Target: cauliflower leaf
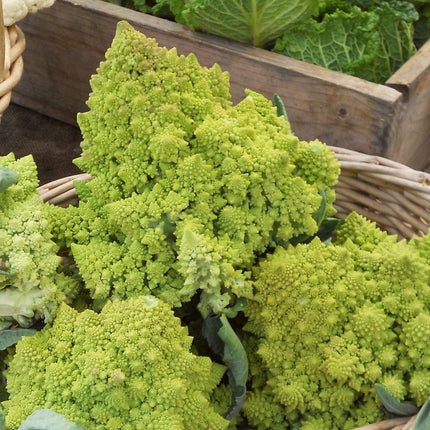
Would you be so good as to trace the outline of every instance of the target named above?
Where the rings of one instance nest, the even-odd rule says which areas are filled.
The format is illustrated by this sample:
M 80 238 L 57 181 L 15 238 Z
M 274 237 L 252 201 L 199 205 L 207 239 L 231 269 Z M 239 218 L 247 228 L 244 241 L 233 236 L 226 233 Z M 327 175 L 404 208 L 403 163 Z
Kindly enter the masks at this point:
M 7 167 L 0 166 L 0 192 L 4 190 L 13 184 L 17 182 L 18 178 L 18 175 L 14 170 L 6 168 Z
M 64 416 L 48 409 L 40 409 L 31 414 L 19 427 L 18 430 L 50 430 L 54 429 L 71 430 L 87 430 L 87 427 L 75 424 L 66 419 Z

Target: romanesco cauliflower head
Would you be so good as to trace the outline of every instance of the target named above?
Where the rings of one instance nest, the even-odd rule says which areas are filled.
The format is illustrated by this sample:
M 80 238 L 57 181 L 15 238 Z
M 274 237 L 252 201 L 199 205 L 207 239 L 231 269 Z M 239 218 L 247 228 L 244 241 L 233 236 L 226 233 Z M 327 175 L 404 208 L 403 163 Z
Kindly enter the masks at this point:
M 0 325 L 6 326 L 16 322 L 23 326 L 29 326 L 37 320 L 41 319 L 47 322 L 52 318 L 59 304 L 64 301 L 69 303 L 78 294 L 78 282 L 72 277 L 67 276 L 61 270 L 60 257 L 58 253 L 58 246 L 53 242 L 47 207 L 42 201 L 36 189 L 38 183 L 36 166 L 31 156 L 21 158 L 16 161 L 13 153 L 0 158 L 0 165 L 12 169 L 18 173 L 18 182 L 0 192 Z
M 331 191 L 339 175 L 339 165 L 333 154 L 320 142 L 302 142 L 293 134 L 285 117 L 279 117 L 273 103 L 251 90 L 237 106 L 231 106 L 228 75 L 217 66 L 208 69 L 200 66 L 194 56 L 178 56 L 175 50 L 161 48 L 125 23 L 120 22 L 113 42 L 91 83 L 93 91 L 88 100 L 89 111 L 78 116 L 79 124 L 83 135 L 82 156 L 75 161 L 78 166 L 96 178 L 79 188 L 80 204 L 78 209 L 69 209 L 73 215 L 65 218 L 66 232 L 58 227 L 59 234 L 69 247 L 89 290 L 100 307 L 110 297 L 124 298 L 139 294 L 153 294 L 175 306 L 189 300 L 199 290 L 203 291 L 201 309 L 203 313 L 218 312 L 234 304 L 237 297 L 249 297 L 253 294 L 248 272 L 258 257 L 279 244 L 286 244 L 295 237 L 312 236 L 319 227 L 314 214 L 323 206 L 325 215 L 332 215 L 334 195 Z M 88 234 L 76 232 L 76 224 L 88 229 Z M 92 230 L 94 217 L 102 221 Z
M 5 412 L 7 429 L 14 430 L 35 410 L 47 408 L 62 414 L 72 422 L 83 425 L 90 430 L 129 430 L 212 429 L 219 430 L 226 429 L 230 423 L 212 409 L 209 398 L 225 371 L 224 366 L 213 363 L 208 357 L 198 356 L 190 352 L 192 339 L 168 305 L 152 296 L 141 296 L 130 300 L 108 302 L 99 315 L 89 309 L 80 313 L 65 304 L 61 306 L 54 322 L 32 336 L 26 337 L 18 343 L 7 372 L 9 399 L 1 404 Z
M 244 341 L 251 356 L 257 350 L 256 358 L 250 360 L 251 390 L 243 411 L 250 424 L 261 430 L 268 428 L 269 420 L 275 424 L 269 428 L 283 428 L 275 423 L 300 424 L 300 428 L 324 428 L 348 430 L 384 418 L 373 386 L 380 384 L 400 401 L 411 401 L 420 407 L 430 394 L 429 380 L 430 360 L 427 341 L 430 330 L 430 264 L 419 255 L 416 244 L 394 240 L 392 236 L 384 234 L 372 223 L 353 213 L 340 227 L 338 241 L 326 244 L 316 238 L 308 244 L 279 248 L 255 269 L 255 293 L 246 310 L 247 322 L 244 328 L 248 333 Z M 363 242 L 359 236 L 360 228 L 369 240 Z M 416 242 L 429 240 L 417 237 Z
M 397 243 L 397 239 L 395 235 L 390 235 L 385 231 L 377 227 L 376 223 L 369 220 L 356 212 L 351 212 L 346 219 L 340 221 L 335 235 L 332 240 L 333 243 L 338 244 L 342 244 L 347 241 L 351 241 L 356 245 L 363 249 L 369 250 L 373 250 L 377 245 L 386 240 L 390 240 Z

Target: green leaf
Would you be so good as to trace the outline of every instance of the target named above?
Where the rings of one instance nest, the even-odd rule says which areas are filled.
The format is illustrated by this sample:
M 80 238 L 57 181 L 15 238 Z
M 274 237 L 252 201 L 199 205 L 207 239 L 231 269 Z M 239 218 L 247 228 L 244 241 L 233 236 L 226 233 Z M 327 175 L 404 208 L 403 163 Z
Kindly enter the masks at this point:
M 185 3 L 185 7 L 182 13 L 182 19 L 193 29 L 222 36 L 243 42 L 248 42 L 258 47 L 266 46 L 279 37 L 288 29 L 300 22 L 308 19 L 312 14 L 318 10 L 318 3 L 314 0 L 219 0 L 190 0 Z
M 75 424 L 69 421 L 62 415 L 47 409 L 42 409 L 36 411 L 27 418 L 20 426 L 17 430 L 87 430 L 87 428 L 83 426 Z
M 303 61 L 371 81 L 379 83 L 383 83 L 407 60 L 417 51 L 413 42 L 413 23 L 418 19 L 418 15 L 412 3 L 401 1 L 395 2 L 383 2 L 365 12 L 355 5 L 343 11 L 338 9 L 317 19 L 312 18 L 296 27 L 293 32 L 287 32 L 276 41 L 273 51 Z
M 9 347 L 15 344 L 24 336 L 29 336 L 33 335 L 36 331 L 35 329 L 15 328 L 10 329 L 4 329 L 0 330 L 0 350 L 4 350 Z
M 383 2 L 376 8 L 371 10 L 378 15 L 380 23 L 378 27 L 379 33 L 381 40 L 381 48 L 378 53 L 374 66 L 374 68 L 384 71 L 389 77 L 415 53 L 416 49 L 413 38 L 414 36 L 414 22 L 418 20 L 419 16 L 415 8 L 411 3 L 404 1 L 398 1 L 396 2 Z M 375 76 L 379 76 L 377 72 L 374 72 Z
M 430 397 L 424 404 L 419 411 L 413 426 L 412 430 L 428 430 L 430 427 Z
M 377 28 L 379 21 L 376 15 L 363 11 L 357 7 L 353 7 L 350 11 L 337 10 L 324 16 L 322 20 L 311 18 L 306 22 L 297 27 L 294 32 L 285 33 L 283 37 L 276 41 L 273 51 L 296 59 L 321 66 L 328 69 L 343 72 L 346 67 L 359 69 L 365 67 L 375 59 L 380 45 L 380 39 Z
M 18 174 L 14 171 L 8 168 L 1 166 L 0 167 L 0 192 L 4 190 L 17 182 L 18 178 Z
M 278 94 L 274 94 L 274 102 L 275 106 L 277 109 L 277 115 L 279 116 L 283 116 L 288 122 L 288 117 L 284 103 L 282 99 Z
M 325 218 L 326 213 L 327 209 L 327 199 L 326 194 L 324 190 L 320 190 L 319 193 L 321 195 L 322 199 L 320 205 L 318 209 L 314 214 L 313 217 L 319 227 Z
M 415 414 L 418 412 L 418 408 L 414 404 L 406 402 L 401 402 L 396 399 L 380 384 L 376 384 L 375 387 L 376 392 L 384 407 L 387 411 L 397 416 L 410 416 Z
M 203 333 L 214 352 L 222 356 L 224 362 L 228 368 L 228 373 L 229 383 L 232 388 L 232 403 L 225 417 L 226 419 L 231 420 L 239 413 L 246 399 L 246 384 L 248 376 L 248 362 L 246 352 L 240 340 L 225 315 L 212 315 L 205 319 L 203 329 Z
M 318 231 L 316 235 L 319 237 L 322 242 L 326 242 L 330 240 L 333 236 L 334 233 L 338 227 L 339 224 L 341 220 L 336 218 L 327 218 L 323 220 L 323 221 L 320 225 Z

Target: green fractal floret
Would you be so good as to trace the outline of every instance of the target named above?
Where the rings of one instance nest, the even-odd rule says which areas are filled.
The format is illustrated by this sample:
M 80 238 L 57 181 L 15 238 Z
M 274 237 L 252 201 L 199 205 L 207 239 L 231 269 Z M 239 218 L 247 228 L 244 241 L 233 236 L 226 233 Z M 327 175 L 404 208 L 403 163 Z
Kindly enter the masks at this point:
M 28 155 L 17 159 L 13 153 L 8 154 L 8 155 L 0 157 L 0 165 L 5 168 L 11 169 L 19 175 L 19 181 L 12 186 L 3 191 L 1 195 L 2 197 L 0 201 L 0 207 L 3 211 L 8 207 L 17 202 L 23 202 L 27 198 L 34 195 L 35 191 L 39 184 L 37 169 L 36 165 L 32 156 Z
M 246 91 L 245 98 L 235 106 L 230 103 L 229 76 L 216 65 L 211 68 L 201 67 L 194 56 L 180 56 L 173 50 L 162 48 L 126 23 L 120 22 L 114 40 L 98 70 L 91 80 L 92 92 L 88 100 L 89 112 L 79 114 L 78 121 L 83 135 L 82 156 L 75 161 L 78 166 L 95 177 L 91 182 L 78 185 L 80 208 L 56 209 L 58 237 L 70 248 L 82 276 L 98 307 L 111 297 L 125 298 L 141 294 L 152 294 L 175 306 L 190 300 L 198 290 L 203 291 L 202 313 L 223 312 L 224 308 L 234 305 L 237 298 L 251 296 L 250 269 L 261 255 L 280 244 L 287 245 L 292 238 L 313 236 L 319 228 L 314 214 L 323 206 L 325 216 L 333 213 L 333 188 L 339 174 L 339 164 L 330 150 L 320 142 L 302 142 L 292 132 L 289 124 L 277 111 L 271 102 L 255 92 Z M 198 243 L 199 256 L 189 245 L 191 241 Z
M 74 279 L 61 272 L 61 257 L 57 256 L 58 247 L 52 240 L 50 220 L 46 204 L 44 204 L 36 190 L 38 183 L 36 166 L 32 157 L 28 156 L 17 160 L 12 154 L 0 158 L 0 165 L 14 170 L 18 175 L 18 181 L 0 193 L 0 325 L 9 325 L 16 322 L 23 326 L 28 326 L 41 319 L 47 322 L 52 318 L 60 302 L 69 302 L 78 294 L 78 284 Z
M 430 356 L 428 352 L 428 338 L 430 331 L 429 292 L 430 268 L 425 258 L 420 256 L 417 249 L 424 249 L 429 237 L 416 238 L 411 242 L 393 240 L 392 236 L 382 233 L 374 224 L 355 214 L 351 214 L 340 227 L 336 241 L 324 245 L 317 237 L 308 244 L 279 248 L 255 269 L 255 293 L 246 310 L 247 322 L 244 328 L 248 333 L 244 340 L 250 355 L 257 351 L 257 358 L 250 361 L 251 390 L 243 411 L 250 424 L 262 430 L 267 428 L 267 416 L 274 415 L 271 420 L 307 428 L 351 429 L 384 418 L 374 388 L 375 384 L 380 384 L 399 401 L 409 401 L 421 406 L 429 396 Z M 267 398 L 260 410 L 256 398 Z
M 15 430 L 34 410 L 48 408 L 63 415 L 72 422 L 86 426 L 89 430 L 127 430 L 208 429 L 220 430 L 228 428 L 229 422 L 215 412 L 210 403 L 210 396 L 225 371 L 223 366 L 213 363 L 209 358 L 192 354 L 190 350 L 192 339 L 168 305 L 151 296 L 142 296 L 136 299 L 108 302 L 99 315 L 90 310 L 80 313 L 66 305 L 62 305 L 53 324 L 19 342 L 7 372 L 9 399 L 2 404 L 5 411 L 7 429 Z

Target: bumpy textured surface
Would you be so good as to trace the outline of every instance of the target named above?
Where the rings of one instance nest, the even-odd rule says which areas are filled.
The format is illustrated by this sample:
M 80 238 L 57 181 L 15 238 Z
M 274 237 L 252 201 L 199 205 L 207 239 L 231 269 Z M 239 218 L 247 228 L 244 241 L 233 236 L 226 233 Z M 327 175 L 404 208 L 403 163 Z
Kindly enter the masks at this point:
M 18 175 L 17 183 L 0 192 L 0 327 L 9 325 L 16 322 L 23 326 L 28 326 L 41 319 L 47 322 L 52 318 L 60 302 L 69 302 L 78 294 L 78 284 L 72 277 L 68 277 L 61 272 L 60 257 L 57 255 L 59 248 L 52 240 L 51 229 L 47 207 L 40 198 L 36 190 L 38 183 L 37 170 L 33 159 L 30 155 L 17 160 L 12 153 L 0 158 L 0 166 L 14 170 Z
M 7 429 L 14 430 L 36 409 L 48 408 L 63 415 L 72 422 L 86 426 L 90 430 L 202 430 L 207 429 L 222 430 L 227 428 L 229 422 L 215 412 L 209 402 L 210 395 L 225 371 L 224 367 L 213 363 L 209 358 L 195 356 L 190 351 L 192 339 L 167 305 L 150 295 L 126 301 L 108 302 L 99 315 L 89 310 L 80 313 L 66 305 L 62 305 L 53 324 L 19 342 L 7 373 L 9 399 L 2 404 L 5 411 Z
M 278 250 L 256 269 L 255 295 L 246 311 L 248 319 L 245 329 L 248 333 L 246 342 L 251 359 L 251 389 L 244 411 L 250 423 L 260 429 L 284 429 L 286 420 L 291 425 L 300 423 L 300 429 L 349 429 L 384 419 L 374 388 L 375 383 L 381 384 L 400 401 L 407 400 L 421 406 L 430 394 L 429 378 L 430 362 L 427 340 L 430 332 L 430 266 L 417 250 L 424 251 L 429 241 L 428 237 L 415 239 L 410 243 L 397 241 L 357 214 L 352 214 L 340 227 L 337 241 L 326 245 L 316 238 L 310 244 Z
M 190 299 L 199 288 L 205 292 L 201 309 L 204 314 L 233 305 L 237 297 L 249 297 L 252 293 L 248 272 L 259 256 L 280 243 L 285 244 L 294 237 L 314 235 L 318 227 L 314 217 L 322 202 L 322 190 L 327 196 L 326 214 L 331 214 L 334 195 L 331 188 L 337 181 L 339 166 L 332 152 L 320 142 L 302 142 L 293 134 L 285 117 L 279 117 L 273 104 L 261 95 L 247 91 L 242 102 L 235 106 L 230 103 L 229 76 L 218 67 L 202 68 L 194 56 L 178 56 L 175 50 L 162 48 L 126 23 L 121 21 L 111 48 L 91 81 L 92 91 L 88 101 L 89 111 L 78 116 L 83 136 L 82 155 L 75 163 L 82 169 L 96 177 L 90 183 L 77 185 L 80 198 L 79 208 L 53 209 L 58 223 L 57 236 L 70 248 L 88 288 L 99 307 L 110 297 L 124 298 L 140 294 L 152 294 L 176 306 Z

